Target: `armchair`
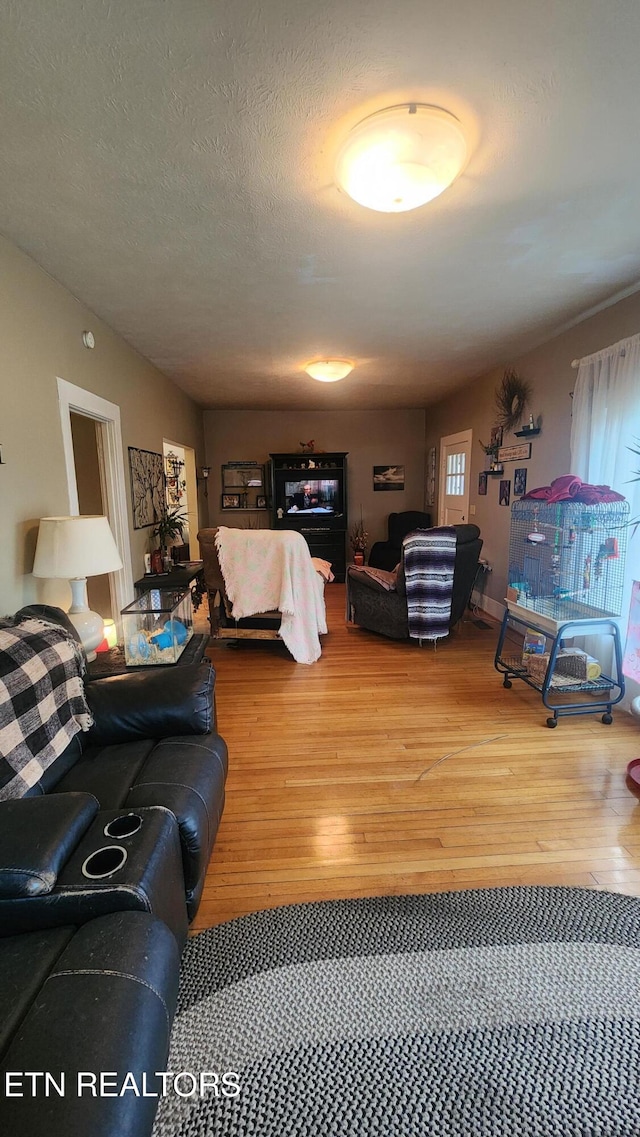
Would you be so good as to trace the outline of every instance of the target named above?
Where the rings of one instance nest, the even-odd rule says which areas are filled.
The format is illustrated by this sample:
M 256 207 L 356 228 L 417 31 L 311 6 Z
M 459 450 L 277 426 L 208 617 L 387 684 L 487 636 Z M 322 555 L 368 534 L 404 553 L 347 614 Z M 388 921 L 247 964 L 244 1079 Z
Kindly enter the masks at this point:
M 257 639 L 278 640 L 281 622 L 281 612 L 276 610 L 266 612 L 239 620 L 234 619 L 232 605 L 228 597 L 215 542 L 217 528 L 203 528 L 197 534 L 202 556 L 205 581 L 208 598 L 210 629 L 212 637 L 219 639 L 237 640 L 242 639 Z
M 376 542 L 372 547 L 368 562 L 369 566 L 391 571 L 397 566 L 401 559 L 402 542 L 409 533 L 416 529 L 427 529 L 431 527 L 431 514 L 419 511 L 405 511 L 400 513 L 394 512 L 390 514 L 388 520 L 388 540 L 383 542 Z
M 297 663 L 311 664 L 321 656 L 320 635 L 327 633 L 322 562 L 314 561 L 302 533 L 292 530 L 244 530 L 221 527 L 202 530 L 198 534 L 203 556 L 205 580 L 209 594 L 211 631 L 213 636 L 224 639 L 281 639 Z
M 362 570 L 351 567 L 348 574 L 347 586 L 348 592 L 347 601 L 350 618 L 359 626 L 394 639 L 405 639 L 409 637 L 409 629 L 404 567 L 404 553 L 401 549 L 400 564 L 394 586 L 391 590 Z M 456 550 L 449 631 L 461 619 L 471 594 L 482 544 L 478 527 L 474 525 L 459 525 L 454 527 L 456 531 Z

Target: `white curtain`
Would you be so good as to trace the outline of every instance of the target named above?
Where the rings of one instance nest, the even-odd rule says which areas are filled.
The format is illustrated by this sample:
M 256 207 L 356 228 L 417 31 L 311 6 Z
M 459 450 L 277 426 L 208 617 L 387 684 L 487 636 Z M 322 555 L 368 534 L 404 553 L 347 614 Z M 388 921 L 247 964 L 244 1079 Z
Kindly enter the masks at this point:
M 607 484 L 625 496 L 629 500 L 632 519 L 640 518 L 640 480 L 633 481 L 640 471 L 640 458 L 630 448 L 640 449 L 640 334 L 581 360 L 573 397 L 573 414 L 571 434 L 571 472 L 591 484 Z M 622 617 L 619 621 L 624 650 L 632 583 L 640 578 L 640 527 L 633 536 L 633 525 L 629 532 Z M 640 687 L 627 681 L 628 695 L 626 702 L 640 693 Z

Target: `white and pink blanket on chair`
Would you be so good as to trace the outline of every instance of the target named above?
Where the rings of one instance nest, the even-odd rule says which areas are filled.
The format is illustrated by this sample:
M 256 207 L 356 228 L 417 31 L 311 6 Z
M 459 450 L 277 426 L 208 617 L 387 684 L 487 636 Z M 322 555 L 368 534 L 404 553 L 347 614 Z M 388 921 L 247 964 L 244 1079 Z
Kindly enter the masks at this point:
M 315 571 L 305 538 L 295 531 L 245 530 L 220 527 L 214 539 L 228 597 L 232 604 L 234 619 L 241 619 L 276 610 L 282 614 L 280 636 L 293 657 L 299 663 L 311 664 L 321 656 L 320 635 L 327 633 L 323 578 Z

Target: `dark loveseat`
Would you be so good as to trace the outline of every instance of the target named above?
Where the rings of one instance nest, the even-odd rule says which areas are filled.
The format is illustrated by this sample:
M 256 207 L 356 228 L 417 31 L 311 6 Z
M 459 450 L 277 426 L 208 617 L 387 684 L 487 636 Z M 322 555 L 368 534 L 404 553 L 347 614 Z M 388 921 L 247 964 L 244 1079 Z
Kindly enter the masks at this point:
M 77 1072 L 116 1072 L 119 1080 L 132 1071 L 139 1087 L 143 1071 L 152 1084 L 154 1072 L 165 1070 L 170 1029 L 175 1009 L 180 953 L 190 920 L 197 910 L 223 806 L 227 759 L 226 745 L 214 729 L 214 670 L 207 664 L 149 670 L 85 682 L 87 699 L 95 721 L 90 733 L 78 735 L 24 798 L 0 801 L 0 1079 L 0 1130 L 17 1134 L 74 1134 L 83 1137 L 142 1137 L 150 1132 L 158 1099 L 129 1092 L 111 1097 L 77 1092 Z M 67 1073 L 65 1095 L 17 1078 L 15 1096 L 7 1093 L 7 1072 Z M 42 617 L 70 628 L 63 612 L 32 606 L 17 615 Z
M 395 588 L 390 591 L 372 577 L 356 568 L 350 568 L 348 576 L 348 604 L 353 622 L 362 627 L 395 639 L 407 639 L 409 634 L 407 604 L 404 571 L 404 560 L 402 556 L 395 582 Z M 459 525 L 454 527 L 456 531 L 456 548 L 450 622 L 450 630 L 461 619 L 471 594 L 482 544 L 478 527 L 474 525 Z

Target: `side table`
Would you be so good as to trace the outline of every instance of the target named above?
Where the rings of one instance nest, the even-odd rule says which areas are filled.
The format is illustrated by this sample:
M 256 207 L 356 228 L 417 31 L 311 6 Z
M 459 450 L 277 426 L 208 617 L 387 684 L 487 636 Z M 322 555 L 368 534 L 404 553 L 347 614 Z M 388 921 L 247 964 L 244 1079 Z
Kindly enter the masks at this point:
M 97 653 L 96 659 L 86 665 L 88 677 L 92 679 L 103 678 L 114 675 L 138 671 L 157 667 L 157 665 L 127 667 L 125 660 L 125 655 L 123 646 L 117 646 L 106 651 Z M 162 667 L 177 667 L 183 665 L 200 663 L 203 659 L 209 638 L 207 634 L 194 634 L 175 664 L 163 664 Z

